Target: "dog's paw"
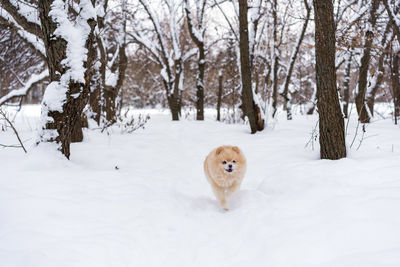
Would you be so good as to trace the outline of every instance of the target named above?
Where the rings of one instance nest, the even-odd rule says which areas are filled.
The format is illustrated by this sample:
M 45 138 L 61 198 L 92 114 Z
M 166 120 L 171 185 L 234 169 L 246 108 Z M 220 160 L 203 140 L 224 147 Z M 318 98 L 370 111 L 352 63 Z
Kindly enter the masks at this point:
M 226 211 L 229 210 L 228 206 L 227 205 L 227 201 L 225 200 L 221 200 L 220 205 L 221 203 L 221 207 Z

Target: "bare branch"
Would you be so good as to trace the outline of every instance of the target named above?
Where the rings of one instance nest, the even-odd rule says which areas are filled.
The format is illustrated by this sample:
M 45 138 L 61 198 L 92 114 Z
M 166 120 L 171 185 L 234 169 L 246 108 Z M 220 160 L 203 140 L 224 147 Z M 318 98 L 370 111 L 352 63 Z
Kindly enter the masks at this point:
M 17 23 L 26 31 L 37 36 L 42 39 L 43 39 L 43 34 L 41 28 L 38 24 L 28 20 L 24 15 L 19 12 L 19 8 L 15 6 L 8 0 L 2 0 L 1 4 L 1 8 L 5 10 L 9 14 L 10 14 Z M 3 14 L 0 15 L 3 16 Z
M 26 96 L 29 91 L 36 85 L 40 83 L 49 78 L 48 70 L 47 69 L 38 74 L 33 74 L 27 82 L 26 82 L 22 88 L 15 90 L 13 90 L 6 95 L 0 98 L 0 106 L 7 102 L 8 102 L 18 97 Z
M 27 153 L 27 151 L 24 146 L 23 143 L 20 138 L 18 133 L 16 129 L 12 123 L 8 118 L 6 114 L 0 109 L 0 115 L 2 115 L 4 120 L 6 120 L 6 121 L 10 126 L 14 132 L 21 146 L 25 153 Z

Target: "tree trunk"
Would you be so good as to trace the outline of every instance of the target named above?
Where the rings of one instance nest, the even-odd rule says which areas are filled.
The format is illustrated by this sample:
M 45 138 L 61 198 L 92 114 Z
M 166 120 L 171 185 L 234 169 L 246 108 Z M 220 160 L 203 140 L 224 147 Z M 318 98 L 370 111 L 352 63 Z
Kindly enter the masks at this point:
M 117 82 L 115 86 L 105 86 L 103 94 L 104 96 L 105 105 L 106 119 L 109 123 L 114 123 L 117 119 L 117 112 L 119 109 L 119 103 L 117 103 L 117 98 L 123 85 L 126 70 L 127 66 L 127 58 L 125 49 L 127 44 L 122 44 L 119 48 L 118 56 L 119 60 L 118 62 L 118 66 L 115 71 L 118 71 L 118 77 Z
M 291 97 L 288 95 L 290 94 L 289 90 L 289 86 L 294 67 L 296 61 L 297 55 L 300 50 L 300 47 L 304 38 L 305 34 L 308 24 L 311 12 L 311 8 L 308 3 L 308 0 L 304 0 L 304 2 L 307 12 L 306 18 L 303 25 L 302 30 L 299 37 L 294 51 L 291 57 L 285 81 L 284 88 L 282 95 L 284 99 L 284 106 L 287 112 L 287 120 L 292 120 L 291 103 L 290 104 Z
M 105 117 L 108 123 L 114 123 L 116 120 L 116 101 L 117 95 L 116 88 L 108 86 L 107 85 L 104 89 L 103 94 L 105 105 Z
M 218 77 L 218 90 L 217 107 L 217 121 L 220 121 L 221 117 L 220 113 L 222 101 L 223 83 L 223 79 L 222 72 L 219 72 Z
M 350 98 L 350 89 L 351 69 L 351 65 L 353 54 L 353 48 L 351 47 L 350 49 L 348 58 L 346 60 L 346 65 L 344 82 L 343 87 L 344 85 L 344 91 L 343 93 L 344 97 L 343 101 L 344 103 L 343 107 L 344 117 L 347 118 L 348 118 L 348 110 Z
M 181 90 L 180 85 L 179 85 L 183 69 L 182 68 L 182 64 L 181 59 L 177 59 L 176 61 L 175 59 L 175 79 L 173 83 L 171 83 L 167 84 L 167 82 L 163 82 L 168 86 L 166 89 L 167 90 L 168 102 L 171 112 L 173 122 L 174 121 L 178 121 L 181 113 L 181 104 L 182 94 Z M 171 92 L 172 90 L 172 94 L 168 95 L 168 92 Z M 169 89 L 168 88 L 173 88 L 171 89 L 173 90 Z
M 53 110 L 44 100 L 43 104 L 44 116 L 47 120 L 43 130 L 48 132 L 41 136 L 42 141 L 46 141 L 55 142 L 61 144 L 60 150 L 68 159 L 70 155 L 70 145 L 73 133 L 75 128 L 75 134 L 80 135 L 82 130 L 79 126 L 80 131 L 75 127 L 79 127 L 75 125 L 80 122 L 83 109 L 87 102 L 88 98 L 90 84 L 90 80 L 92 64 L 96 56 L 96 51 L 93 49 L 94 45 L 94 30 L 96 23 L 94 19 L 89 19 L 88 23 L 91 29 L 87 39 L 85 47 L 88 49 L 87 60 L 83 63 L 86 70 L 84 74 L 85 83 L 69 81 L 67 92 L 65 94 L 65 100 L 61 110 Z M 66 51 L 68 42 L 54 32 L 57 28 L 57 24 L 49 14 L 53 0 L 43 0 L 38 2 L 44 42 L 46 51 L 47 64 L 49 69 L 50 83 L 54 82 L 53 86 L 60 82 L 61 77 L 70 69 L 61 62 L 67 58 Z
M 393 94 L 394 102 L 394 108 L 395 124 L 397 124 L 400 114 L 400 74 L 399 70 L 400 58 L 400 51 L 399 51 L 392 57 L 394 57 L 392 62 L 391 71 L 391 78 Z
M 253 96 L 252 86 L 251 81 L 251 70 L 249 50 L 248 22 L 247 15 L 247 0 L 239 0 L 239 19 L 240 41 L 240 65 L 241 69 L 242 91 L 242 103 L 245 116 L 247 116 L 250 124 L 251 133 L 255 133 L 256 131 L 260 131 L 264 128 L 264 123 L 261 117 L 261 111 L 259 107 L 254 103 Z
M 320 151 L 321 159 L 338 159 L 346 157 L 346 151 L 344 129 L 344 122 L 340 107 L 336 83 L 335 58 L 335 24 L 333 16 L 333 4 L 331 0 L 314 0 L 315 24 L 315 37 L 316 69 L 317 91 L 317 104 L 319 115 L 319 131 Z
M 124 15 L 122 19 L 122 26 L 119 33 L 119 36 L 123 41 L 116 44 L 111 44 L 106 41 L 104 42 L 100 35 L 96 36 L 96 49 L 98 52 L 100 66 L 95 69 L 95 74 L 92 80 L 92 90 L 90 94 L 90 104 L 93 114 L 92 118 L 99 124 L 103 112 L 104 112 L 106 121 L 111 124 L 115 122 L 120 106 L 120 102 L 117 103 L 117 97 L 122 95 L 120 93 L 125 78 L 125 74 L 128 62 L 126 54 L 126 42 L 125 38 L 126 30 L 126 19 L 125 15 L 126 11 L 126 1 L 122 1 L 122 12 Z M 106 83 L 106 74 L 107 68 L 114 74 L 118 73 L 116 84 L 110 85 Z M 99 34 L 104 34 L 106 28 L 104 16 L 97 16 Z M 108 53 L 118 53 L 118 58 L 115 54 L 113 57 L 117 58 L 110 67 L 110 61 L 108 58 Z M 102 4 L 106 12 L 108 5 L 108 0 L 105 0 Z
M 356 103 L 357 110 L 360 122 L 365 123 L 370 123 L 370 116 L 367 109 L 368 107 L 365 105 L 367 85 L 368 73 L 369 66 L 371 55 L 371 48 L 374 37 L 374 33 L 373 32 L 377 17 L 376 12 L 380 4 L 380 0 L 373 0 L 370 11 L 368 22 L 369 26 L 369 30 L 365 34 L 365 38 L 363 55 L 361 59 L 361 64 L 359 72 L 358 91 L 355 99 Z
M 104 84 L 104 80 L 105 72 L 106 71 L 102 72 L 103 64 L 101 63 L 99 68 L 96 64 L 93 67 L 93 74 L 90 81 L 91 85 L 90 86 L 89 103 L 90 107 L 92 113 L 90 117 L 96 121 L 97 125 L 100 125 L 100 122 L 103 104 L 102 103 L 102 95 Z M 99 47 L 98 40 L 99 38 L 95 39 L 97 40 L 95 44 L 96 48 L 97 51 L 101 50 Z M 100 63 L 101 61 L 102 62 L 102 58 L 100 56 Z
M 98 68 L 94 70 L 94 74 L 91 81 L 92 85 L 89 100 L 90 107 L 92 112 L 93 112 L 92 117 L 100 126 L 100 119 L 101 121 L 102 112 L 104 112 L 105 106 L 105 101 L 104 97 L 105 85 L 106 74 L 107 62 L 107 57 L 104 45 L 100 36 L 96 36 L 96 46 L 98 53 L 98 58 L 100 63 Z M 103 18 L 98 16 L 97 19 L 99 24 L 99 28 L 101 31 L 104 26 L 103 22 Z
M 204 120 L 204 86 L 203 79 L 204 81 L 205 61 L 204 34 L 203 23 L 203 19 L 206 2 L 198 3 L 196 9 L 198 29 L 195 27 L 190 8 L 187 0 L 185 0 L 186 21 L 187 21 L 190 36 L 193 41 L 196 45 L 198 49 L 198 67 L 196 81 L 197 92 L 196 93 L 197 98 L 196 103 L 196 112 L 197 110 L 196 119 L 199 120 Z
M 278 95 L 278 79 L 279 61 L 279 57 L 277 54 L 278 48 L 277 29 L 278 25 L 277 16 L 277 0 L 273 0 L 273 7 L 272 11 L 273 19 L 273 49 L 274 49 L 273 53 L 274 59 L 273 57 L 274 62 L 273 67 L 273 79 L 272 100 L 272 117 L 275 117 L 277 111 Z
M 390 45 L 392 41 L 394 36 L 392 34 L 392 37 L 388 39 L 388 32 L 389 28 L 387 26 L 387 28 L 382 39 L 381 44 L 383 48 L 383 51 L 379 57 L 378 61 L 378 65 L 377 69 L 374 74 L 377 77 L 373 77 L 371 82 L 367 90 L 366 103 L 370 112 L 370 115 L 373 116 L 374 114 L 374 105 L 376 92 L 377 92 L 382 82 L 384 77 L 385 67 L 385 57 L 386 57 L 388 53 L 386 52 L 390 49 Z
M 81 119 L 77 121 L 77 122 L 74 127 L 73 131 L 71 135 L 71 143 L 82 142 L 83 140 L 83 134 L 82 129 L 88 127 L 88 120 L 84 113 L 83 115 L 82 113 Z
M 196 101 L 197 114 L 196 119 L 199 120 L 204 120 L 204 83 L 203 85 L 205 66 L 205 55 L 204 44 L 202 43 L 198 46 L 199 50 L 198 66 L 197 83 L 197 103 Z
M 95 84 L 92 83 L 94 89 L 90 92 L 89 101 L 89 102 L 91 109 L 92 113 L 93 111 L 92 117 L 96 122 L 99 126 L 100 122 L 101 114 L 102 111 L 101 106 L 102 108 L 101 101 L 101 88 L 99 85 Z
M 179 120 L 179 116 L 180 112 L 179 103 L 178 99 L 172 96 L 168 98 L 168 101 L 173 121 L 177 121 Z

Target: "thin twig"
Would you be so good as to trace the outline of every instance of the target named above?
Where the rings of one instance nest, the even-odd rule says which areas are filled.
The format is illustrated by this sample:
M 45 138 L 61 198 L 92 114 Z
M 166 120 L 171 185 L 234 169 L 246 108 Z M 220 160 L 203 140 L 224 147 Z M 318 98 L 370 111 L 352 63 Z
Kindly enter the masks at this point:
M 319 120 L 318 119 L 313 130 L 311 133 L 311 137 L 309 141 L 306 143 L 305 148 L 307 148 L 311 142 L 312 148 L 313 151 L 314 149 L 314 139 L 316 139 L 318 135 L 317 132 L 317 128 L 319 124 Z
M 360 124 L 360 121 L 358 121 L 355 134 L 354 135 L 352 142 L 350 146 L 351 149 L 353 145 L 358 133 L 358 129 Z
M 359 144 L 356 150 L 358 151 L 361 146 L 362 143 L 364 139 L 365 132 L 366 132 L 365 128 L 365 124 L 363 124 L 363 131 L 360 141 L 359 139 Z
M 18 145 L 8 145 L 0 144 L 1 147 L 6 148 L 19 148 L 22 146 Z
M 13 130 L 21 146 L 25 153 L 27 153 L 27 151 L 24 146 L 22 142 L 16 129 L 12 123 L 8 118 L 4 112 L 0 108 L 0 113 L 10 126 Z

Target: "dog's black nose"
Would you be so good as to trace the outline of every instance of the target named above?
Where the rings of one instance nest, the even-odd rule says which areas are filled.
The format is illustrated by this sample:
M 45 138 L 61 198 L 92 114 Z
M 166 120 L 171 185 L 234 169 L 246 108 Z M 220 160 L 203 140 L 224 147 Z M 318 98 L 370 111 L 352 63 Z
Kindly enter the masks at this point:
M 232 168 L 232 164 L 229 164 L 228 167 L 231 168 Z

